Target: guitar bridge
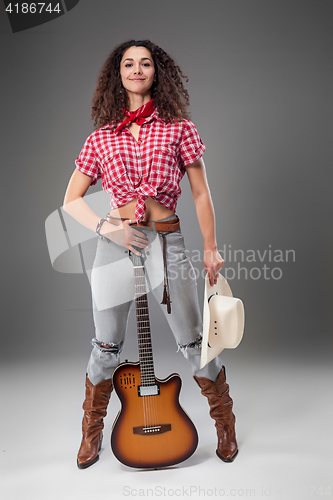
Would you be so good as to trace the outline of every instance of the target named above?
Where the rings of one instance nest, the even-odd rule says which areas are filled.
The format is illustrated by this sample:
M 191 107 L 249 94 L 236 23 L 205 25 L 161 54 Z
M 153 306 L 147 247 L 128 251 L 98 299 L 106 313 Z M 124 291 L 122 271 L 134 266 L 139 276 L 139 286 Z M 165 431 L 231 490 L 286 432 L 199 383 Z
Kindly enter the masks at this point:
M 168 431 L 171 431 L 171 424 L 162 424 L 164 425 L 150 426 L 146 426 L 134 427 L 133 430 L 133 434 L 144 435 L 152 435 L 161 434 Z
M 158 384 L 153 384 L 155 385 L 145 386 L 141 386 L 143 385 L 138 386 L 138 396 L 141 397 L 146 396 L 150 396 L 159 395 L 160 393 L 160 388 Z

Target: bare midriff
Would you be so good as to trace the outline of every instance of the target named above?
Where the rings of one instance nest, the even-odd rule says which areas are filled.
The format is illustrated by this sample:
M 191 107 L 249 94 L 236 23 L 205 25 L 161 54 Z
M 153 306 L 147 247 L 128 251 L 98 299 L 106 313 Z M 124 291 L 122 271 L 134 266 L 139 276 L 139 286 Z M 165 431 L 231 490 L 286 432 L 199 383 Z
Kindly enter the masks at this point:
M 175 213 L 154 200 L 150 196 L 145 200 L 146 208 L 146 212 L 144 216 L 143 221 L 159 220 L 170 216 Z M 110 215 L 114 217 L 126 218 L 135 219 L 135 209 L 137 201 L 137 197 L 130 202 L 116 209 L 110 210 Z

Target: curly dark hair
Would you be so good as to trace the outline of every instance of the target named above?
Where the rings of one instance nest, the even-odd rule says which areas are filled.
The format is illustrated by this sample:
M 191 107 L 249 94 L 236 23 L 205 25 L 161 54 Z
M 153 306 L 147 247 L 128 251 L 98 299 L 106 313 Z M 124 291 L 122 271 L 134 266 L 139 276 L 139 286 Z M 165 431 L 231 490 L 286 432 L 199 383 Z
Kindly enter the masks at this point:
M 184 88 L 181 77 L 188 81 L 188 77 L 182 73 L 180 68 L 171 57 L 162 49 L 149 40 L 129 40 L 115 47 L 108 57 L 101 69 L 92 102 L 92 109 L 91 118 L 94 119 L 94 125 L 98 128 L 103 126 L 108 123 L 113 123 L 114 127 L 118 121 L 122 121 L 124 117 L 123 109 L 128 107 L 128 99 L 127 94 L 121 82 L 120 69 L 120 65 L 123 55 L 127 49 L 133 46 L 147 48 L 150 52 L 154 62 L 156 79 L 151 88 L 151 94 L 160 117 L 164 122 L 171 121 L 169 122 L 179 121 L 183 119 L 187 119 L 191 116 L 187 110 L 189 103 L 189 96 L 188 91 Z

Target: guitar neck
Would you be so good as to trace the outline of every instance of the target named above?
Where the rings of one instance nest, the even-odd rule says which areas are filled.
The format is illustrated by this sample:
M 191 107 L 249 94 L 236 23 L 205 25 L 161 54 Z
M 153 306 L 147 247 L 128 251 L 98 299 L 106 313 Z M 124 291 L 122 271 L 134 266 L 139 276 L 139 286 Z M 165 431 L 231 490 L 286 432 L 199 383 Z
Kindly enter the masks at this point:
M 141 376 L 141 385 L 151 385 L 155 384 L 155 378 L 152 347 L 148 306 L 145 273 L 145 269 L 143 265 L 134 265 L 134 274 L 135 296 L 137 326 L 138 338 L 139 356 Z

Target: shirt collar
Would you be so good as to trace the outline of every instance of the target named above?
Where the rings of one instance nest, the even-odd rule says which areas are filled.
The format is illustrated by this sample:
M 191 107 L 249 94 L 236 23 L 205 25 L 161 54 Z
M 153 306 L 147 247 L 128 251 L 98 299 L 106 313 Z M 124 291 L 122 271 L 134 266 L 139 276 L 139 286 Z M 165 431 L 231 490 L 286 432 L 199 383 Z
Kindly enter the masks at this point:
M 163 121 L 160 117 L 160 116 L 156 108 L 155 109 L 151 116 L 146 120 L 148 123 L 154 120 L 155 118 L 158 121 L 162 122 Z

